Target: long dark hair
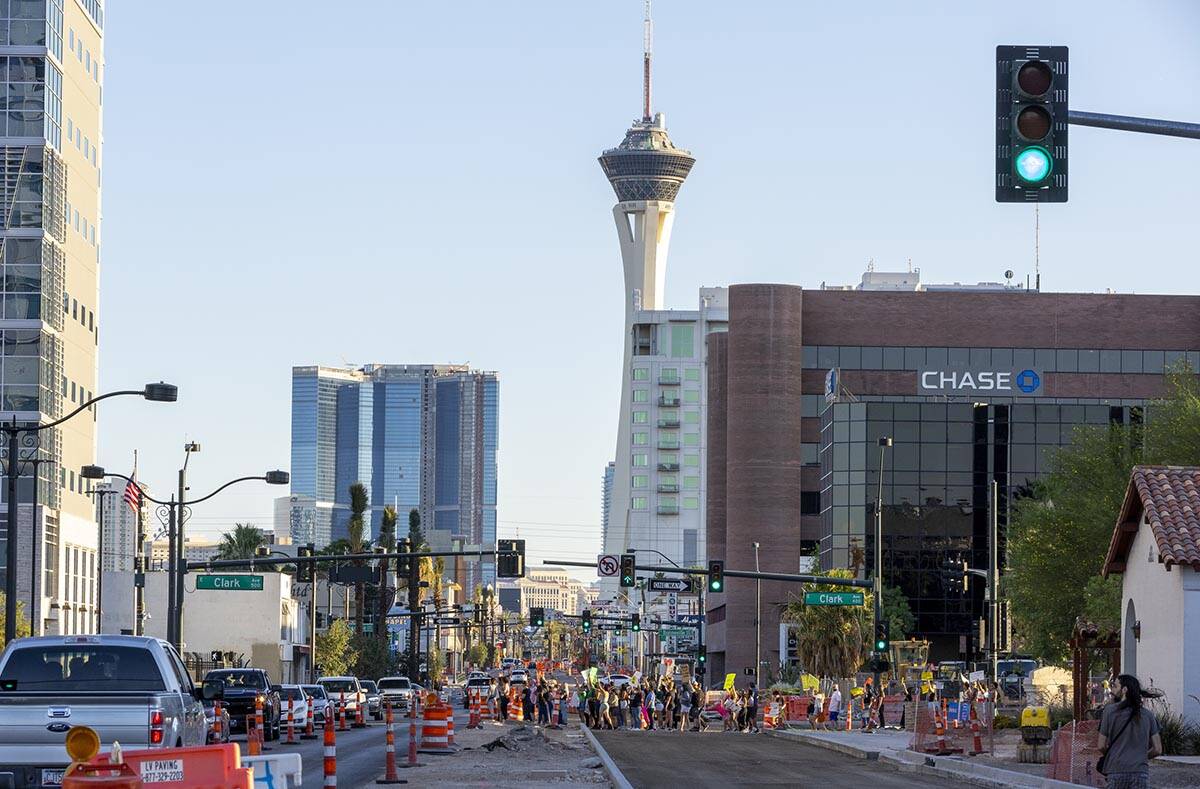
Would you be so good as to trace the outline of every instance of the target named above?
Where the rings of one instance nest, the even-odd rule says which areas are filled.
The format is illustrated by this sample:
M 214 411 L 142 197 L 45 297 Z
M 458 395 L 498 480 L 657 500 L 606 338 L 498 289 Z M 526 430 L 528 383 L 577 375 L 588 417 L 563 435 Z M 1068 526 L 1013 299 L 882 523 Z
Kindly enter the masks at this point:
M 1117 676 L 1117 681 L 1125 690 L 1124 697 L 1119 707 L 1131 709 L 1133 717 L 1139 716 L 1145 698 L 1156 698 L 1160 696 L 1159 692 L 1142 688 L 1140 682 L 1135 676 L 1127 674 Z

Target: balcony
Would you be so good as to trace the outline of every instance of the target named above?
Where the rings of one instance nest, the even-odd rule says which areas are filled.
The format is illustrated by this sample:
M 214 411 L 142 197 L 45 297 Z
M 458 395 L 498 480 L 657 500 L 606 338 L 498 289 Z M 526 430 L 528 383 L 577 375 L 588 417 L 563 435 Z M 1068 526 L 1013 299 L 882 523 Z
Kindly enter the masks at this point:
M 676 462 L 659 462 L 657 465 L 657 470 L 667 472 L 677 472 L 680 468 L 680 464 Z
M 657 514 L 662 515 L 679 515 L 679 509 L 678 505 L 659 504 L 657 508 Z
M 669 439 L 660 437 L 657 443 L 657 448 L 660 450 L 679 450 L 681 446 L 680 442 L 676 439 Z
M 660 407 L 679 407 L 681 404 L 681 399 L 676 396 L 670 396 L 664 394 L 659 397 L 657 402 Z
M 658 428 L 669 429 L 676 429 L 680 427 L 682 422 L 677 418 L 660 418 L 657 422 Z
M 659 375 L 658 382 L 659 384 L 665 386 L 678 386 L 682 383 L 681 379 L 676 376 L 666 375 Z
M 672 494 L 680 492 L 680 485 L 672 483 L 661 483 L 657 485 L 657 492 L 661 494 L 666 493 Z

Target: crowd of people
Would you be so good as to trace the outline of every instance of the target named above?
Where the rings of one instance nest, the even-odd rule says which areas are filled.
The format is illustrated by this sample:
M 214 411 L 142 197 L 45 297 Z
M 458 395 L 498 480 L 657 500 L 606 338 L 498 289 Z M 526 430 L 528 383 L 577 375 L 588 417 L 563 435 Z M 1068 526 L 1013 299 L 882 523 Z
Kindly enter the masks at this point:
M 607 682 L 576 686 L 570 703 L 582 724 L 590 728 L 617 730 L 703 731 L 715 724 L 714 715 L 722 722 L 723 731 L 757 732 L 758 693 L 752 685 L 749 689 L 722 691 L 719 698 L 711 705 L 703 686 L 697 681 L 677 681 L 669 676 L 652 679 L 642 678 L 637 681 Z

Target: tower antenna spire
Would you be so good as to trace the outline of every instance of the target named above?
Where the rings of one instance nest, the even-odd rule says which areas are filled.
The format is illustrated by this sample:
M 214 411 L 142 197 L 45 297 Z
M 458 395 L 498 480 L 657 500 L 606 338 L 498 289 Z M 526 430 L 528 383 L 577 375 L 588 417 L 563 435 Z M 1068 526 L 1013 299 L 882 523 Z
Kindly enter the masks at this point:
M 653 24 L 651 16 L 651 0 L 645 0 L 644 35 L 643 115 L 643 122 L 651 122 L 651 68 L 653 33 Z

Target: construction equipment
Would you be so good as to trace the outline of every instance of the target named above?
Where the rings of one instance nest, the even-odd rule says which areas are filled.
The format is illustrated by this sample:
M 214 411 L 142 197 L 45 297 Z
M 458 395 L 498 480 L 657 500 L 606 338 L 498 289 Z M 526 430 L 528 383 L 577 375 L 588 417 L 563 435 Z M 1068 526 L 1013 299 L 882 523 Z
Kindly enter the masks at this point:
M 1023 763 L 1044 764 L 1048 762 L 1050 753 L 1049 743 L 1052 735 L 1048 706 L 1027 706 L 1021 710 L 1020 723 L 1021 741 L 1018 745 L 1018 760 Z

